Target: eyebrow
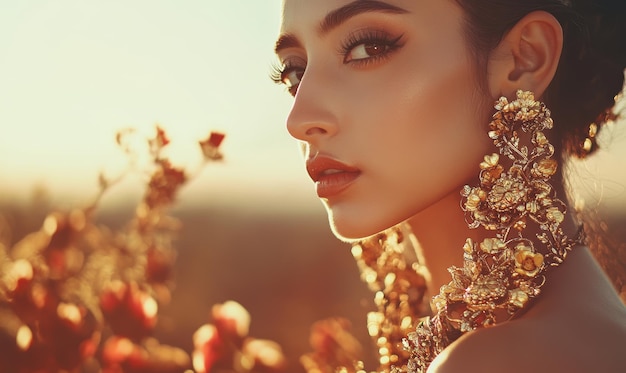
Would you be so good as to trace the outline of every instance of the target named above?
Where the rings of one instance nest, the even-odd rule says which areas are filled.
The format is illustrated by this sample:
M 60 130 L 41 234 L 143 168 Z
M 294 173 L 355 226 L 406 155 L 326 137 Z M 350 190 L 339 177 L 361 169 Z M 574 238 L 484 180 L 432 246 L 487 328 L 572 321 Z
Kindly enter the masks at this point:
M 322 36 L 336 28 L 348 20 L 362 13 L 375 12 L 379 12 L 393 14 L 404 14 L 409 12 L 405 9 L 392 5 L 382 1 L 374 0 L 356 0 L 328 13 L 318 27 L 318 33 Z M 297 47 L 302 46 L 294 34 L 285 34 L 280 36 L 275 45 L 275 53 L 287 48 Z

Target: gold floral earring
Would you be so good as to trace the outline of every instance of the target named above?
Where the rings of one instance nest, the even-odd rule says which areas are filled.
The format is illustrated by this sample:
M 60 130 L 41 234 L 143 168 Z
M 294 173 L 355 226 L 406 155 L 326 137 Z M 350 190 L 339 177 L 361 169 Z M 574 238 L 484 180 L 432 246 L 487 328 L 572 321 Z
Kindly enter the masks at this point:
M 461 204 L 470 228 L 481 227 L 496 234 L 477 244 L 468 238 L 463 248 L 464 267 L 450 267 L 452 281 L 441 288 L 440 293 L 432 299 L 435 315 L 422 321 L 402 342 L 411 355 L 407 365 L 408 372 L 425 372 L 432 361 L 442 350 L 465 333 L 513 319 L 541 292 L 547 269 L 561 264 L 573 246 L 583 241 L 582 230 L 574 240 L 567 237 L 560 226 L 566 213 L 566 206 L 557 196 L 549 180 L 557 171 L 558 163 L 553 157 L 555 151 L 543 132 L 554 125 L 549 111 L 544 104 L 535 100 L 532 92 L 518 91 L 516 100 L 510 102 L 502 96 L 495 105 L 496 112 L 489 125 L 489 135 L 499 152 L 485 156 L 480 166 L 479 186 L 465 186 L 461 192 L 462 200 Z M 530 225 L 537 232 L 536 239 L 525 238 L 524 233 Z M 530 146 L 524 145 L 520 139 L 521 132 L 530 134 Z M 393 372 L 401 372 L 400 367 Z

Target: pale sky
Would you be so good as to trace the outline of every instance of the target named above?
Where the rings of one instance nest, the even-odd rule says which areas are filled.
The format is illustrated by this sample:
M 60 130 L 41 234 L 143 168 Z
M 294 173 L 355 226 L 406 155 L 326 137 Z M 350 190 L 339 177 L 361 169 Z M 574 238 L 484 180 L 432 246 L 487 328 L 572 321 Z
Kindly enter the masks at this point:
M 223 148 L 227 161 L 220 165 L 209 165 L 189 187 L 184 196 L 195 203 L 220 199 L 260 200 L 289 205 L 295 201 L 317 206 L 312 184 L 306 175 L 296 144 L 287 134 L 284 123 L 292 100 L 284 89 L 273 84 L 268 77 L 273 58 L 272 48 L 279 28 L 280 0 L 0 0 L 0 179 L 0 195 L 26 197 L 36 185 L 43 185 L 51 195 L 78 203 L 95 194 L 98 172 L 106 169 L 111 175 L 124 166 L 124 160 L 114 143 L 114 134 L 119 129 L 133 127 L 148 135 L 159 122 L 172 138 L 170 153 L 177 165 L 193 169 L 201 157 L 195 143 L 214 129 L 228 133 Z M 624 161 L 626 157 L 624 132 L 618 132 L 613 145 L 601 161 L 589 166 L 591 179 L 598 175 L 622 176 L 608 182 L 610 199 L 624 196 Z M 139 180 L 129 181 L 139 189 Z
M 314 196 L 312 184 L 307 179 L 296 144 L 286 133 L 284 122 L 292 100 L 283 88 L 272 83 L 268 76 L 274 59 L 272 50 L 279 28 L 280 0 L 0 0 L 0 157 L 1 193 L 27 195 L 36 184 L 44 185 L 53 196 L 64 195 L 78 201 L 94 194 L 98 172 L 104 168 L 112 173 L 126 163 L 114 143 L 114 134 L 120 128 L 133 127 L 149 135 L 157 121 L 170 134 L 172 145 L 169 153 L 178 165 L 193 169 L 201 158 L 195 144 L 213 129 L 228 133 L 223 148 L 227 161 L 221 165 L 210 165 L 188 189 L 195 198 L 203 199 L 204 189 L 238 198 L 272 195 Z

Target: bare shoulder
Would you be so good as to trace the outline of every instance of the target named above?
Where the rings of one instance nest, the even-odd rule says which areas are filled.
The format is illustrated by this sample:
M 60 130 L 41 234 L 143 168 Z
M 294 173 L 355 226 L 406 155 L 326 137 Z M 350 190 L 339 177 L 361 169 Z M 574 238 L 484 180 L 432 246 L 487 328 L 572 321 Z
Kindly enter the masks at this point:
M 542 295 L 521 318 L 467 334 L 457 340 L 435 359 L 428 372 L 438 373 L 506 372 L 511 373 L 533 372 L 540 373 L 557 372 L 580 373 L 587 372 L 618 373 L 626 372 L 626 308 L 587 250 L 572 251 L 567 263 L 552 273 L 551 282 L 545 287 Z
M 620 316 L 598 320 L 591 319 L 573 324 L 565 315 L 562 320 L 520 320 L 507 323 L 497 327 L 476 331 L 459 339 L 437 357 L 427 372 L 431 373 L 518 372 L 568 372 L 572 373 L 593 372 L 616 373 L 626 371 L 626 318 Z

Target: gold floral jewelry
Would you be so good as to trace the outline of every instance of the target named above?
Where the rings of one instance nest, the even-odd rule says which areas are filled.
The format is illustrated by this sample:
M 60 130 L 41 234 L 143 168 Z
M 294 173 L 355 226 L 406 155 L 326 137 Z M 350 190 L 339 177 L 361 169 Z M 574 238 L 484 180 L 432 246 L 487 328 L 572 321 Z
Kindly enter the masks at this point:
M 362 279 L 375 294 L 374 300 L 377 310 L 367 314 L 367 329 L 377 348 L 379 356 L 379 367 L 377 372 L 389 372 L 392 366 L 405 366 L 410 356 L 409 352 L 403 349 L 401 342 L 408 332 L 414 330 L 420 318 L 430 313 L 427 296 L 427 282 L 430 275 L 425 267 L 420 247 L 408 224 L 402 223 L 379 234 L 353 245 L 352 252 L 360 271 Z
M 425 372 L 432 361 L 442 350 L 466 332 L 494 325 L 513 318 L 538 295 L 545 280 L 546 270 L 562 263 L 571 247 L 582 241 L 582 233 L 574 241 L 565 236 L 560 226 L 566 212 L 566 205 L 558 198 L 549 180 L 557 171 L 557 161 L 553 159 L 554 149 L 542 131 L 553 127 L 549 111 L 544 104 L 535 100 L 531 92 L 517 91 L 517 100 L 510 102 L 503 96 L 497 101 L 489 133 L 500 154 L 486 155 L 480 166 L 480 185 L 476 187 L 465 186 L 462 191 L 462 207 L 470 228 L 482 227 L 495 232 L 495 236 L 476 243 L 468 238 L 463 248 L 464 267 L 451 267 L 452 282 L 442 287 L 432 301 L 436 312 L 433 317 L 423 319 L 414 332 L 409 333 L 402 343 L 411 355 L 407 365 L 408 372 Z M 537 232 L 536 237 L 543 247 L 539 250 L 529 238 L 521 235 L 530 224 Z M 530 134 L 531 149 L 521 143 L 520 132 Z M 501 157 L 510 159 L 510 167 L 505 171 Z

